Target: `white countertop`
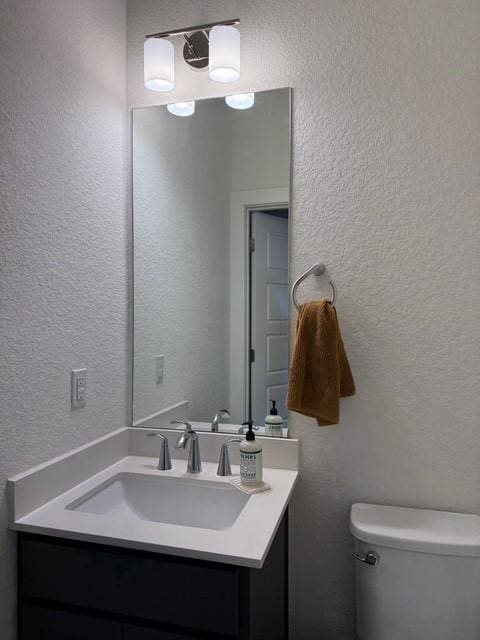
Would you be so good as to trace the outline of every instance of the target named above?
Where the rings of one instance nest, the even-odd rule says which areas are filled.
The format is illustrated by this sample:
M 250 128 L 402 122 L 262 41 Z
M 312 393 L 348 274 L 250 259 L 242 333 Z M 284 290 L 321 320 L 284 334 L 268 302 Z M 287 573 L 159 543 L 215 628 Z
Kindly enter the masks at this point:
M 264 480 L 270 484 L 272 490 L 251 495 L 233 525 L 227 529 L 217 530 L 161 523 L 124 517 L 89 513 L 67 509 L 68 505 L 94 488 L 120 473 L 130 473 L 177 477 L 189 477 L 192 482 L 212 481 L 225 483 L 229 478 L 216 476 L 217 462 L 203 461 L 203 472 L 194 475 L 186 473 L 186 460 L 173 459 L 173 469 L 166 472 L 156 470 L 157 458 L 134 455 L 127 455 L 60 494 L 40 504 L 43 500 L 38 497 L 36 508 L 24 514 L 26 507 L 22 507 L 38 474 L 37 484 L 44 482 L 51 485 L 45 489 L 45 497 L 50 492 L 55 469 L 51 470 L 45 465 L 9 480 L 11 519 L 10 528 L 17 531 L 28 532 L 105 544 L 257 568 L 262 566 L 293 492 L 298 476 L 297 469 L 264 468 Z M 88 445 L 73 452 L 71 465 L 80 464 L 83 457 L 89 454 Z M 63 464 L 68 461 L 63 458 L 52 461 L 52 466 Z M 117 441 L 124 436 L 119 431 L 113 434 Z M 239 474 L 238 466 L 232 465 L 233 474 Z M 99 439 L 99 443 L 105 448 L 105 439 Z

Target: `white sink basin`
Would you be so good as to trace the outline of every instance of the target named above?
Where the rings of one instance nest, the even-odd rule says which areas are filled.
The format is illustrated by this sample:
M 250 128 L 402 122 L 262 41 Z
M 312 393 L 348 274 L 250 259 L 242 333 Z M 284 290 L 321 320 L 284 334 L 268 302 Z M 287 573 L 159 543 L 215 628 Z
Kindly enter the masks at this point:
M 231 528 L 250 497 L 226 482 L 222 482 L 130 473 L 119 473 L 66 506 L 70 510 L 115 517 L 127 518 L 192 527 L 221 530 Z

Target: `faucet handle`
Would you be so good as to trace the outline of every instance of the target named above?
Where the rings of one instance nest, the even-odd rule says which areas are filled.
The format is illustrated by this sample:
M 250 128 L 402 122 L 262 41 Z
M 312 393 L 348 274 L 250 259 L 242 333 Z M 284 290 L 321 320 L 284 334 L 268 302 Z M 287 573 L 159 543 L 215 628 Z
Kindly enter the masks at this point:
M 221 447 L 219 462 L 217 470 L 217 475 L 222 476 L 228 476 L 232 475 L 228 449 L 228 444 L 234 442 L 240 443 L 243 440 L 239 438 L 232 438 L 223 443 Z
M 162 441 L 157 468 L 163 471 L 172 469 L 172 465 L 170 453 L 168 440 L 166 436 L 159 433 L 152 432 L 147 434 L 148 437 L 159 437 Z

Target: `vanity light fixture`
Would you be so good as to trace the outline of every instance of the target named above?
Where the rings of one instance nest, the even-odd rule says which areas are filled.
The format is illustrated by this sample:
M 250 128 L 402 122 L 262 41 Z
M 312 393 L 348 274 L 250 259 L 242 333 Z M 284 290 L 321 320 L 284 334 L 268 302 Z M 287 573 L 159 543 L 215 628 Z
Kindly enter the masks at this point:
M 167 106 L 167 110 L 174 115 L 182 117 L 187 117 L 193 115 L 195 111 L 195 101 L 189 101 L 187 102 L 181 102 L 169 104 Z
M 147 89 L 155 91 L 171 91 L 174 87 L 174 45 L 169 39 L 178 36 L 183 36 L 185 43 L 183 49 L 183 58 L 187 65 L 194 70 L 200 70 L 209 69 L 209 77 L 215 81 L 225 83 L 237 81 L 240 76 L 240 32 L 234 27 L 240 23 L 239 19 L 222 21 L 169 31 L 150 34 L 145 36 L 144 51 L 144 84 Z
M 170 41 L 162 39 L 152 38 L 147 38 L 144 44 L 144 83 L 146 88 L 153 91 L 164 92 L 173 90 L 174 86 L 174 46 Z
M 212 28 L 210 33 L 209 50 L 209 76 L 213 81 L 225 83 L 233 82 L 239 79 L 240 75 L 240 33 L 234 26 L 222 25 L 217 25 Z
M 226 96 L 225 101 L 228 106 L 234 109 L 243 110 L 249 109 L 254 106 L 255 94 L 253 93 L 245 93 L 243 94 L 238 94 Z

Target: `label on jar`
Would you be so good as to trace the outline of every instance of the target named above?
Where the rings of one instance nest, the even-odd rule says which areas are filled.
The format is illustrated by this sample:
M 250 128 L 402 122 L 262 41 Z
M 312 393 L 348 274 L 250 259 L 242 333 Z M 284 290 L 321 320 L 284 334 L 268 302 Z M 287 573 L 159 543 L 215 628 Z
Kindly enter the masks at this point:
M 270 424 L 269 427 L 269 435 L 273 437 L 282 437 L 283 435 L 283 429 L 282 424 Z
M 242 482 L 249 483 L 262 482 L 262 451 L 251 453 L 240 451 L 240 473 Z

